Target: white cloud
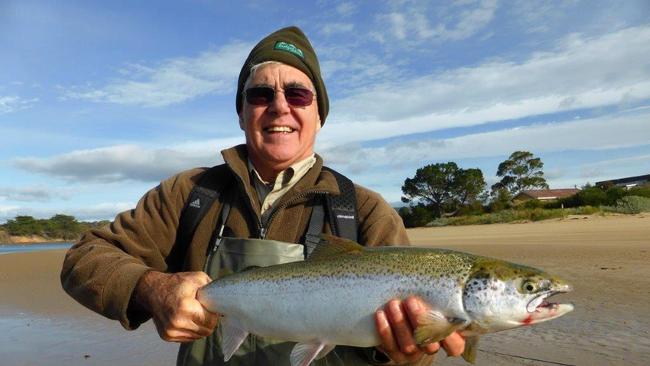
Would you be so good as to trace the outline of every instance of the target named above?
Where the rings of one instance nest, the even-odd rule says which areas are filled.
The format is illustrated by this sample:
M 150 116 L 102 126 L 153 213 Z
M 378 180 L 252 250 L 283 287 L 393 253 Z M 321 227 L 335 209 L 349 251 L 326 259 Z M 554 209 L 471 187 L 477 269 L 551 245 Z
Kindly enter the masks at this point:
M 89 206 L 61 208 L 59 209 L 0 205 L 0 224 L 21 215 L 31 216 L 38 219 L 44 219 L 49 218 L 57 214 L 61 214 L 73 216 L 80 221 L 90 221 L 111 220 L 115 217 L 117 213 L 131 209 L 135 206 L 135 202 L 112 202 L 108 203 L 100 203 Z
M 462 159 L 501 156 L 508 156 L 512 151 L 521 150 L 535 151 L 536 153 L 557 152 L 572 150 L 594 150 L 613 149 L 637 146 L 645 146 L 650 144 L 650 129 L 647 124 L 650 119 L 650 110 L 645 110 L 644 113 L 596 118 L 528 126 L 474 134 L 445 139 L 433 139 L 389 144 L 385 146 L 364 148 L 357 144 L 325 146 L 322 153 L 326 160 L 337 166 L 357 172 L 384 166 L 399 166 L 426 161 L 453 161 Z
M 185 101 L 212 93 L 231 93 L 236 83 L 236 78 L 245 59 L 252 46 L 248 43 L 234 42 L 216 51 L 207 51 L 194 58 L 188 58 L 184 57 L 168 60 L 157 66 L 151 66 L 140 64 L 130 64 L 120 71 L 121 77 L 100 88 L 88 87 L 73 87 L 64 91 L 64 98 L 82 99 L 91 101 L 150 107 L 160 107 Z
M 456 127 L 477 125 L 493 121 L 501 121 L 588 108 L 615 106 L 623 107 L 650 98 L 650 32 L 650 26 L 626 29 L 594 39 L 587 39 L 574 35 L 564 40 L 557 50 L 535 54 L 521 63 L 505 62 L 490 62 L 478 66 L 455 69 L 406 81 L 397 81 L 367 86 L 345 99 L 333 102 L 329 126 L 321 132 L 331 140 L 348 141 L 368 140 Z
M 523 32 L 528 33 L 542 33 L 547 32 L 553 28 L 551 27 L 563 19 L 569 11 L 571 7 L 575 6 L 579 1 L 529 0 L 518 0 L 512 2 L 509 7 L 512 14 L 512 18 L 519 23 Z
M 338 5 L 336 8 L 337 13 L 342 16 L 349 16 L 355 13 L 356 11 L 356 7 L 354 3 L 346 2 Z
M 426 40 L 445 41 L 449 40 L 456 41 L 466 39 L 473 36 L 486 27 L 493 19 L 498 5 L 496 0 L 479 0 L 481 1 L 457 2 L 452 4 L 446 9 L 448 14 L 441 15 L 432 13 L 431 4 L 424 2 L 409 2 L 408 6 L 403 6 L 398 10 L 377 16 L 378 31 L 373 32 L 373 36 L 380 42 L 385 42 L 389 39 L 396 39 L 413 45 Z M 437 12 L 444 9 L 437 4 L 433 10 Z
M 109 203 L 101 203 L 93 205 L 89 207 L 68 208 L 66 211 L 76 218 L 81 221 L 90 221 L 111 220 L 119 213 L 134 208 L 137 202 L 111 202 Z
M 121 145 L 85 150 L 79 150 L 57 156 L 46 158 L 27 157 L 14 159 L 14 165 L 20 169 L 76 182 L 84 181 L 105 182 L 114 182 L 130 180 L 149 182 L 157 182 L 183 170 L 199 166 L 210 166 L 218 164 L 223 161 L 219 152 L 220 150 L 243 142 L 243 138 L 234 138 L 188 143 L 162 148 L 147 148 L 136 145 Z
M 406 16 L 401 13 L 392 12 L 394 13 L 387 14 L 383 19 L 387 20 L 391 28 L 393 36 L 399 40 L 404 40 L 407 35 L 407 27 Z
M 458 17 L 457 22 L 449 26 L 444 24 L 438 25 L 436 30 L 437 36 L 443 39 L 458 40 L 469 38 L 488 25 L 493 20 L 495 12 L 498 6 L 496 0 L 481 0 L 476 8 L 463 10 Z
M 70 192 L 62 190 L 39 186 L 34 186 L 32 187 L 17 188 L 11 187 L 0 187 L 0 200 L 13 201 L 20 201 L 31 202 L 29 201 L 46 202 L 52 200 L 53 198 L 68 199 L 70 196 Z
M 12 219 L 17 216 L 20 209 L 20 207 L 19 206 L 7 205 L 0 205 L 0 223 L 3 223 L 10 219 Z
M 324 25 L 320 29 L 320 33 L 327 36 L 344 33 L 348 33 L 354 30 L 354 23 L 329 23 Z
M 587 179 L 592 183 L 629 176 L 627 173 L 620 172 L 627 167 L 636 167 L 637 169 L 631 176 L 650 174 L 650 155 L 646 154 L 642 155 L 620 158 L 603 160 L 579 165 L 576 169 L 580 172 L 580 177 Z
M 13 95 L 7 96 L 0 96 L 0 115 L 9 113 L 29 108 L 39 100 L 36 98 L 26 99 Z

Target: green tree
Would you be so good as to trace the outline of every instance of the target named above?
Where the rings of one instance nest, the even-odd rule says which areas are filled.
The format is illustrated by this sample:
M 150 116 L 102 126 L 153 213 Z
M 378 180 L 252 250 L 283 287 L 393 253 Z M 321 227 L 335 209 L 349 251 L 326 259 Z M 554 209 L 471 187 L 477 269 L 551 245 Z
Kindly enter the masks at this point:
M 522 191 L 533 188 L 549 188 L 544 177 L 543 168 L 543 162 L 528 151 L 516 151 L 511 154 L 509 158 L 498 165 L 497 176 L 502 178 L 500 181 L 492 185 L 491 189 L 493 193 L 497 194 L 500 189 L 506 189 L 513 197 Z
M 17 216 L 12 220 L 8 220 L 4 226 L 7 231 L 10 235 L 41 235 L 43 227 L 41 223 L 32 216 L 20 215 L 22 216 Z
M 57 214 L 46 221 L 46 229 L 45 231 L 47 236 L 55 238 L 60 238 L 68 240 L 75 239 L 82 230 L 83 232 L 83 226 L 77 221 L 75 217 L 61 214 Z
M 474 202 L 485 187 L 485 181 L 481 169 L 460 169 L 455 162 L 447 162 L 428 165 L 418 169 L 414 177 L 406 179 L 402 188 L 403 196 L 402 201 L 408 203 L 418 203 L 430 207 L 435 217 L 440 217 L 446 212 L 452 212 L 463 206 Z
M 484 191 L 486 184 L 481 170 L 477 168 L 472 168 L 468 169 L 459 169 L 459 170 L 454 183 L 455 189 L 458 199 L 457 201 L 459 205 L 465 206 L 470 205 L 479 200 L 479 195 Z

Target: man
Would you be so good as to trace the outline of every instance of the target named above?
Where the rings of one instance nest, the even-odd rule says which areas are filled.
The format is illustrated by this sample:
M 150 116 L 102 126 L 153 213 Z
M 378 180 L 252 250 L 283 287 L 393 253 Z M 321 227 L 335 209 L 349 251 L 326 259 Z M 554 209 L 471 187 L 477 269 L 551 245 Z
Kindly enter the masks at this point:
M 240 73 L 236 101 L 240 127 L 245 132 L 246 144 L 222 151 L 225 165 L 186 171 L 164 181 L 145 195 L 134 210 L 121 213 L 107 229 L 89 231 L 67 254 L 61 276 L 64 289 L 82 304 L 110 318 L 119 320 L 126 329 L 134 329 L 151 316 L 162 339 L 181 343 L 178 365 L 222 364 L 217 327 L 218 315 L 206 311 L 196 299 L 197 290 L 225 272 L 304 259 L 303 246 L 295 243 L 304 243 L 312 215 L 322 204 L 324 195 L 338 196 L 343 194 L 335 173 L 322 167 L 322 159 L 313 152 L 316 135 L 327 118 L 329 102 L 316 55 L 306 36 L 298 28 L 288 27 L 271 34 L 259 42 L 251 52 Z M 417 316 L 427 310 L 418 298 L 410 298 L 403 301 L 396 299 L 377 312 L 375 318 L 382 344 L 376 349 L 338 348 L 316 363 L 339 364 L 371 364 L 416 362 L 426 354 L 435 354 L 441 346 L 437 343 L 418 348 L 411 333 Z M 379 195 L 359 186 L 354 186 L 358 219 L 358 241 L 367 246 L 404 244 L 408 242 L 404 227 L 398 215 Z M 251 336 L 231 360 L 232 364 L 276 364 L 289 362 L 290 345 L 285 342 Z M 179 230 L 182 211 L 200 207 L 201 201 L 189 200 L 190 192 L 197 185 L 210 185 L 219 197 L 186 241 Z M 441 343 L 449 355 L 459 355 L 464 347 L 464 340 L 455 332 Z M 324 232 L 332 232 L 331 223 L 327 222 Z

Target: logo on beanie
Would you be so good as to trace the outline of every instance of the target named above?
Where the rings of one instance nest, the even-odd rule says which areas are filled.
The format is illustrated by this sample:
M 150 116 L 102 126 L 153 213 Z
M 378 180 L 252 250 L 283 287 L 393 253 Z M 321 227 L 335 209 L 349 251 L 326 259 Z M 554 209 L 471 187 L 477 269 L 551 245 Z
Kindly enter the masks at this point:
M 279 50 L 291 53 L 299 57 L 304 59 L 304 55 L 302 50 L 298 48 L 294 45 L 290 43 L 282 41 L 278 41 L 277 43 L 276 41 L 274 48 L 275 50 Z

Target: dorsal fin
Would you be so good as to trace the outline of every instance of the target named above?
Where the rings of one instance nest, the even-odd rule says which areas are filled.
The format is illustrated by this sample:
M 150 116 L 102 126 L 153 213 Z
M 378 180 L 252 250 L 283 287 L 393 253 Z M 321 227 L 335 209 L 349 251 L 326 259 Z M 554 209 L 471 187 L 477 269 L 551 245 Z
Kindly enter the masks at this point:
M 321 234 L 319 243 L 307 260 L 318 260 L 349 254 L 361 254 L 364 250 L 363 246 L 353 241 L 328 234 Z

